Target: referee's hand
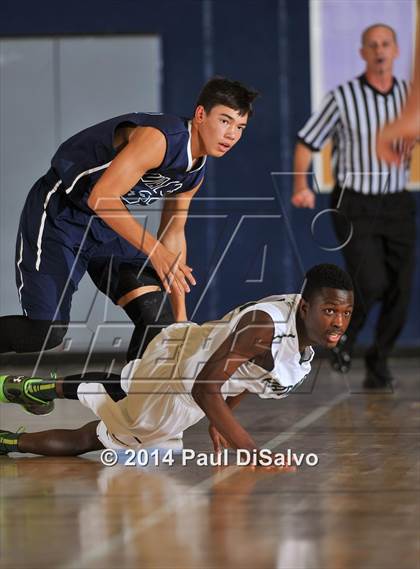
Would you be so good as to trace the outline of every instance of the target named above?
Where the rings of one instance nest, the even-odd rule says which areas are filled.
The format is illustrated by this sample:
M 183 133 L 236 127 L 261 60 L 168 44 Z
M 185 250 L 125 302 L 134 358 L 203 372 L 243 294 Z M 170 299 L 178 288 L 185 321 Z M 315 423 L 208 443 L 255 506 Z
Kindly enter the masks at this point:
M 315 205 L 315 195 L 308 187 L 301 189 L 295 189 L 292 195 L 291 202 L 295 207 L 308 208 L 314 209 Z

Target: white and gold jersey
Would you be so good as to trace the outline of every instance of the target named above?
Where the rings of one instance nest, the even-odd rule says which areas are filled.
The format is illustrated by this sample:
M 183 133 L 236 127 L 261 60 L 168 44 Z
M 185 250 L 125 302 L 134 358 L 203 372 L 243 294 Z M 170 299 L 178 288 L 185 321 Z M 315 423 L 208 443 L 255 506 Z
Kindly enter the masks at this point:
M 201 325 L 193 323 L 179 323 L 169 326 L 153 339 L 144 353 L 142 359 L 132 361 L 123 369 L 121 383 L 128 396 L 116 404 L 107 394 L 104 388 L 98 390 L 97 384 L 82 384 L 79 389 L 79 399 L 99 416 L 104 424 L 99 424 L 98 435 L 103 444 L 120 448 L 135 447 L 144 444 L 148 445 L 172 438 L 204 417 L 204 413 L 194 400 L 191 393 L 195 380 L 206 363 L 228 336 L 234 333 L 238 322 L 245 313 L 257 310 L 266 312 L 274 322 L 274 335 L 271 348 L 274 365 L 272 370 L 265 370 L 251 361 L 243 363 L 222 387 L 222 396 L 236 395 L 246 390 L 265 398 L 282 398 L 303 381 L 310 371 L 314 351 L 309 346 L 300 354 L 296 326 L 296 314 L 300 299 L 299 294 L 268 297 L 239 307 L 228 313 L 220 320 L 205 323 Z

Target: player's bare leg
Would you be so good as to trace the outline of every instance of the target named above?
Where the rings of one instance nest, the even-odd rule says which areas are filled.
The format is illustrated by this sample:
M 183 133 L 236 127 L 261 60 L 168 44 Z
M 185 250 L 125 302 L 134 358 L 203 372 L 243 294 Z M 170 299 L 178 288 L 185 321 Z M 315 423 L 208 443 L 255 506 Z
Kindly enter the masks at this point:
M 104 448 L 97 436 L 96 431 L 99 421 L 95 420 L 78 429 L 55 429 L 32 433 L 14 433 L 7 431 L 0 431 L 0 454 L 7 454 L 11 452 L 28 453 L 38 454 L 46 456 L 75 456 Z

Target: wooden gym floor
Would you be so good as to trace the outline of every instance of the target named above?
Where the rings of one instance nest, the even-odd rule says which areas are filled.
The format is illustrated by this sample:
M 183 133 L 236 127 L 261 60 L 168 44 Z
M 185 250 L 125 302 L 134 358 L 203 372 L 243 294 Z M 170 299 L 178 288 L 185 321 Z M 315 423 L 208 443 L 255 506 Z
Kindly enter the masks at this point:
M 332 372 L 325 360 L 316 360 L 311 377 L 298 393 L 277 401 L 250 397 L 241 403 L 237 415 L 262 446 L 268 446 L 277 452 L 317 453 L 319 460 L 317 466 L 302 466 L 293 471 L 274 472 L 230 466 L 220 468 L 178 465 L 153 467 L 102 466 L 97 452 L 78 458 L 46 458 L 24 455 L 0 456 L 1 494 L 0 519 L 0 566 L 9 569 L 71 568 L 196 569 L 415 569 L 420 567 L 420 420 L 419 359 L 392 359 L 391 368 L 399 382 L 394 392 L 370 393 L 362 391 L 363 370 L 361 361 L 356 361 L 352 371 L 344 377 Z M 9 430 L 24 425 L 28 431 L 57 427 L 78 427 L 94 417 L 77 402 L 58 401 L 55 413 L 43 418 L 29 416 L 15 405 L 1 405 L 0 426 Z M 184 449 L 211 450 L 206 425 L 204 421 L 184 434 Z M 13 365 L 1 372 L 27 373 L 31 370 Z M 78 366 L 60 364 L 60 372 L 76 371 Z

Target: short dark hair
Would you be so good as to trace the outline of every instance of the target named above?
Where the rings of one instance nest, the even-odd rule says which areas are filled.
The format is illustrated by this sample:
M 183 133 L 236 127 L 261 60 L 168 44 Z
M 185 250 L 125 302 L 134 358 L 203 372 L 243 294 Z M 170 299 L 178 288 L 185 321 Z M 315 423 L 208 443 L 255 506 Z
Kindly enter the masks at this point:
M 302 295 L 305 300 L 309 300 L 312 296 L 322 288 L 330 288 L 342 290 L 353 291 L 353 283 L 351 278 L 348 273 L 336 265 L 334 264 L 320 264 L 311 268 L 305 275 L 305 283 Z
M 371 30 L 380 27 L 387 29 L 392 33 L 395 44 L 398 44 L 398 40 L 396 32 L 392 27 L 386 24 L 382 23 L 376 23 L 372 25 L 363 30 L 361 37 L 361 42 L 362 46 L 364 46 L 366 41 L 367 36 Z
M 233 81 L 221 76 L 215 76 L 206 83 L 202 89 L 197 101 L 196 107 L 202 105 L 208 114 L 215 105 L 224 105 L 238 111 L 241 116 L 247 115 L 250 116 L 254 113 L 252 103 L 258 95 L 258 92 L 248 88 L 243 84 L 237 81 Z

